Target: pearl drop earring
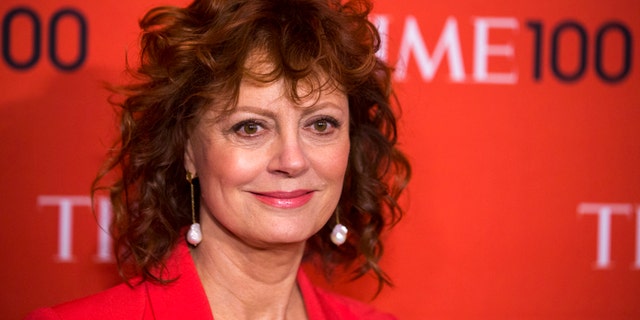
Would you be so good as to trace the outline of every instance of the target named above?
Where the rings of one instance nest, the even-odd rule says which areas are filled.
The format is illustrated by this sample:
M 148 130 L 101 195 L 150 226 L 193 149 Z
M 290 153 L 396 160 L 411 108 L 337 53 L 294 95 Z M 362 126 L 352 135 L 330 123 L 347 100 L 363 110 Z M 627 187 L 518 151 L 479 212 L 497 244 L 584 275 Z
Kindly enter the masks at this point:
M 344 225 L 340 224 L 339 217 L 339 212 L 340 211 L 336 210 L 336 223 L 337 223 L 334 227 L 331 234 L 331 240 L 335 245 L 339 246 L 343 244 L 346 240 L 347 238 L 348 230 Z
M 186 173 L 186 178 L 190 185 L 191 201 L 192 223 L 187 234 L 187 242 L 196 247 L 202 240 L 202 233 L 201 229 L 200 224 L 196 222 L 195 215 L 195 208 L 194 191 L 193 178 L 196 178 L 189 172 Z
M 342 245 L 346 240 L 347 236 L 348 230 L 345 226 L 341 224 L 337 224 L 334 228 L 331 234 L 331 241 L 338 246 Z

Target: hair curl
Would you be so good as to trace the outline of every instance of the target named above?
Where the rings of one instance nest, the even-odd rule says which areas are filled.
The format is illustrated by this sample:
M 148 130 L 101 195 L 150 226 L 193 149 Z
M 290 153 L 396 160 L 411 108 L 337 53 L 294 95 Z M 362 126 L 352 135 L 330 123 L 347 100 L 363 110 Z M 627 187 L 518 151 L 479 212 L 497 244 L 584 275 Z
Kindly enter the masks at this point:
M 338 248 L 328 241 L 333 221 L 329 222 L 307 242 L 307 256 L 318 256 L 328 271 L 338 265 L 357 265 L 354 276 L 359 277 L 372 271 L 378 279 L 379 290 L 390 281 L 378 264 L 383 252 L 382 231 L 400 220 L 403 212 L 397 202 L 410 177 L 410 164 L 397 146 L 396 120 L 392 105 L 397 103 L 391 87 L 391 69 L 375 55 L 380 43 L 378 31 L 367 18 L 372 6 L 368 0 L 342 2 L 338 0 L 197 0 L 186 8 L 158 7 L 148 12 L 139 23 L 142 30 L 140 64 L 132 73 L 138 80 L 116 90 L 125 97 L 120 106 L 121 136 L 104 168 L 94 182 L 92 190 L 109 189 L 115 218 L 111 227 L 120 273 L 129 281 L 133 275 L 141 275 L 141 281 L 168 281 L 157 272 L 181 235 L 181 230 L 190 224 L 190 196 L 184 165 L 185 143 L 202 113 L 213 105 L 235 106 L 242 77 L 250 76 L 265 81 L 284 78 L 292 99 L 299 99 L 296 87 L 300 81 L 322 86 L 318 79 L 328 79 L 346 93 L 349 101 L 351 150 L 342 194 L 337 208 L 343 224 L 351 231 L 347 242 Z M 273 67 L 268 74 L 256 75 L 245 67 L 246 60 L 257 51 L 266 54 Z M 110 173 L 118 175 L 114 183 L 104 183 Z

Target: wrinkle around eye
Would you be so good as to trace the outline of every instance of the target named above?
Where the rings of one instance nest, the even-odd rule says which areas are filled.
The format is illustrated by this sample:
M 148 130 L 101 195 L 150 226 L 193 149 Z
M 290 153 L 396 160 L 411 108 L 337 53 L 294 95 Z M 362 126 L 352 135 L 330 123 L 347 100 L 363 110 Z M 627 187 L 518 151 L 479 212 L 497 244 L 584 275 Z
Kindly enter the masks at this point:
M 341 128 L 342 124 L 339 120 L 331 116 L 321 116 L 314 119 L 308 123 L 305 127 L 314 132 L 320 135 L 328 135 L 333 133 Z M 320 130 L 317 125 L 322 123 L 324 127 Z
M 248 119 L 239 121 L 232 125 L 226 127 L 226 129 L 222 130 L 222 136 L 233 145 L 241 147 L 247 147 L 254 148 L 258 145 L 264 143 L 272 134 L 272 129 L 269 125 L 260 120 L 252 119 Z M 246 131 L 246 126 L 255 126 L 256 130 L 254 134 Z
M 253 137 L 258 136 L 264 134 L 267 129 L 265 124 L 258 120 L 254 119 L 248 119 L 239 122 L 233 125 L 230 130 L 232 133 L 241 137 Z

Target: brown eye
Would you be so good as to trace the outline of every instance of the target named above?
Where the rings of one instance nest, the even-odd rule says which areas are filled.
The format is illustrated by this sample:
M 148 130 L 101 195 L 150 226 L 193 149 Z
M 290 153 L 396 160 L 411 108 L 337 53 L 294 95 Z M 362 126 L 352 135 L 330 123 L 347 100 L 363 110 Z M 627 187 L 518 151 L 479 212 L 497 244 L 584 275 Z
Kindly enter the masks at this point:
M 232 131 L 241 136 L 249 137 L 253 137 L 261 134 L 264 127 L 261 123 L 255 120 L 251 120 L 242 121 L 236 124 L 232 127 Z
M 315 131 L 321 132 L 325 132 L 328 128 L 329 124 L 326 120 L 320 120 L 315 122 L 314 122 L 313 126 Z
M 254 123 L 247 123 L 243 125 L 241 129 L 245 134 L 252 135 L 257 133 L 258 129 L 258 124 Z

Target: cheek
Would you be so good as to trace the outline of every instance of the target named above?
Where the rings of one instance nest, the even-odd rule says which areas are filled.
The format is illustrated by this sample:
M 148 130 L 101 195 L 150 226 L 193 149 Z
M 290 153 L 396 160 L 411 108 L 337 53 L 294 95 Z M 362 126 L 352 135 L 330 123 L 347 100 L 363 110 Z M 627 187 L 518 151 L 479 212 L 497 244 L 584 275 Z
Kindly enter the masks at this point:
M 342 183 L 346 170 L 348 162 L 350 148 L 348 142 L 338 146 L 334 149 L 329 151 L 318 153 L 315 160 L 317 171 L 327 179 Z
M 221 187 L 238 185 L 247 183 L 251 181 L 260 173 L 261 169 L 264 165 L 258 160 L 263 158 L 251 151 L 235 148 L 226 148 L 223 146 L 216 146 L 212 145 L 207 152 L 203 152 L 202 162 L 200 165 L 202 176 L 207 176 L 209 183 L 219 184 Z

